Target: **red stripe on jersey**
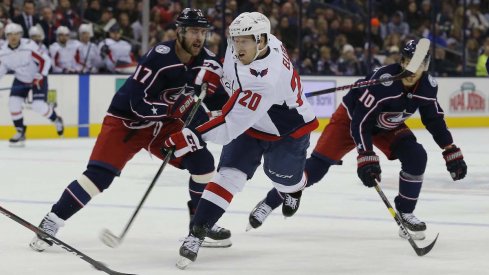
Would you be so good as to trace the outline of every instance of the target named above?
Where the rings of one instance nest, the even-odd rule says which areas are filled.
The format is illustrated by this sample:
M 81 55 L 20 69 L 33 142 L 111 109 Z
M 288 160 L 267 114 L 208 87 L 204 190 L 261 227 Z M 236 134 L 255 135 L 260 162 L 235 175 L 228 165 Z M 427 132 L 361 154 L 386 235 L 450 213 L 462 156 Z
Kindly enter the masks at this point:
M 206 187 L 206 190 L 211 192 L 226 200 L 229 204 L 232 201 L 233 197 L 233 195 L 227 190 L 221 186 L 213 182 L 209 182 Z
M 79 64 L 83 65 L 82 61 L 81 63 L 80 53 L 79 49 L 77 49 L 75 55 L 75 61 Z
M 281 139 L 282 137 L 259 131 L 255 129 L 251 128 L 250 128 L 244 132 L 251 137 L 261 140 L 268 141 L 277 141 Z
M 241 91 L 242 90 L 238 89 L 234 93 L 229 99 L 223 107 L 222 110 L 222 114 L 219 116 L 197 127 L 196 130 L 201 134 L 203 134 L 225 123 L 225 116 L 228 114 L 235 104 Z
M 309 122 L 305 125 L 298 129 L 293 132 L 290 136 L 296 139 L 301 137 L 315 130 L 319 125 L 317 118 L 315 118 L 315 119 Z
M 38 55 L 36 52 L 32 51 L 32 57 L 36 60 L 39 65 L 39 73 L 42 73 L 44 66 L 45 62 L 44 58 L 41 57 L 43 56 Z

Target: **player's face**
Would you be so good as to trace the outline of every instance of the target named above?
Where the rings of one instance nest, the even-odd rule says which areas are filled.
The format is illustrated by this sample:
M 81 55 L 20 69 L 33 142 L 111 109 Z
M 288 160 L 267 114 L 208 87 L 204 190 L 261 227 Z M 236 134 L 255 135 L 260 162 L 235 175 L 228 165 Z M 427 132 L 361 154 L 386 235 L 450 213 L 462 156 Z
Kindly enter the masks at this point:
M 58 37 L 58 42 L 63 44 L 67 42 L 69 38 L 69 35 L 67 34 L 59 34 Z
M 81 34 L 80 32 L 80 41 L 84 42 L 88 42 L 90 39 L 90 33 L 86 32 L 82 32 Z
M 111 38 L 116 41 L 119 41 L 121 38 L 121 33 L 119 32 L 111 32 L 109 33 L 110 37 Z
M 402 79 L 403 85 L 409 87 L 414 86 L 421 77 L 426 68 L 426 64 L 427 63 L 423 62 L 416 72 L 412 75 L 408 77 Z M 400 65 L 404 68 L 408 65 L 410 60 L 406 59 Z
M 7 33 L 7 38 L 8 42 L 11 47 L 16 47 L 20 42 L 21 37 L 21 33 L 9 33 L 8 35 Z
M 180 41 L 184 49 L 193 56 L 197 56 L 203 48 L 206 37 L 208 33 L 208 29 L 206 28 L 194 27 L 188 27 L 185 30 L 184 34 L 183 32 L 183 41 Z
M 31 35 L 30 38 L 37 43 L 38 43 L 43 40 L 41 36 L 39 35 Z
M 254 59 L 256 55 L 257 48 L 257 44 L 254 39 L 252 35 L 248 35 L 246 36 L 238 36 L 232 37 L 232 41 L 235 53 L 236 56 L 241 63 L 245 65 L 250 64 Z

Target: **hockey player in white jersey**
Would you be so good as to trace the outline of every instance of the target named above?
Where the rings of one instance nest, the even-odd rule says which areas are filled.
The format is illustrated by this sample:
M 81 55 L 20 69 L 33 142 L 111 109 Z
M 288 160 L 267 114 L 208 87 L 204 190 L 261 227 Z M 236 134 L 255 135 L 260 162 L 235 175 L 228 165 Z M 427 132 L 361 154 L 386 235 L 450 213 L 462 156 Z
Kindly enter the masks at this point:
M 131 51 L 132 47 L 131 44 L 126 41 L 121 39 L 121 29 L 118 24 L 114 24 L 109 30 L 109 38 L 104 39 L 103 41 L 99 43 L 99 47 L 100 53 L 106 68 L 109 72 L 126 73 L 133 73 L 137 64 Z
M 230 25 L 229 32 L 231 39 L 225 56 L 223 82 L 231 97 L 224 107 L 222 115 L 194 129 L 185 128 L 181 131 L 170 136 L 165 142 L 166 148 L 175 147 L 175 157 L 203 148 L 206 141 L 224 145 L 217 173 L 205 189 L 192 222 L 193 226 L 180 249 L 181 258 L 176 265 L 182 269 L 196 259 L 199 248 L 207 232 L 224 213 L 236 193 L 242 190 L 247 180 L 251 179 L 263 156 L 265 173 L 272 180 L 274 187 L 286 195 L 282 208 L 283 214 L 288 217 L 293 215 L 298 208 L 302 190 L 305 186 L 307 179 L 304 173 L 304 169 L 310 133 L 319 125 L 311 107 L 302 92 L 301 80 L 294 68 L 281 42 L 270 33 L 270 22 L 263 14 L 256 12 L 240 14 Z
M 79 63 L 77 63 L 75 58 L 76 52 L 80 44 L 78 40 L 74 39 L 70 39 L 70 30 L 64 26 L 60 26 L 56 31 L 57 38 L 57 42 L 50 45 L 49 49 L 49 53 L 51 57 L 52 63 L 52 71 L 55 73 L 77 73 L 81 71 L 82 67 Z
M 39 24 L 32 26 L 29 30 L 29 38 L 35 42 L 38 46 L 38 51 L 43 54 L 49 55 L 49 52 L 47 48 L 43 43 L 45 36 L 44 32 L 42 28 Z
M 101 59 L 99 50 L 97 46 L 89 40 L 93 37 L 93 29 L 91 24 L 81 24 L 78 31 L 80 43 L 75 55 L 76 62 L 81 65 L 81 73 L 96 73 L 103 64 Z
M 14 71 L 15 77 L 12 85 L 9 102 L 9 108 L 14 125 L 17 131 L 14 137 L 10 139 L 10 146 L 24 146 L 26 130 L 23 120 L 23 105 L 29 91 L 32 89 L 33 93 L 32 109 L 50 120 L 55 124 L 58 134 L 62 136 L 64 129 L 62 119 L 56 114 L 55 110 L 46 103 L 47 98 L 48 82 L 47 76 L 50 66 L 50 60 L 48 56 L 38 51 L 38 45 L 31 40 L 27 39 L 21 39 L 23 31 L 21 26 L 15 23 L 11 23 L 6 26 L 5 31 L 7 42 L 0 50 L 0 78 L 9 71 Z

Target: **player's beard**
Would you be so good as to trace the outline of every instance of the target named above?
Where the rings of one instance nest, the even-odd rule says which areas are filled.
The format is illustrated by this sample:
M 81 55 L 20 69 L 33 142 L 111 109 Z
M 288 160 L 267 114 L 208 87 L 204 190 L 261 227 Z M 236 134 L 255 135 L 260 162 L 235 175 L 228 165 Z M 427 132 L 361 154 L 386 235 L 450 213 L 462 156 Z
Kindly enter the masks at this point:
M 203 47 L 203 42 L 200 43 L 200 46 L 197 51 L 196 48 L 191 45 L 196 43 L 188 43 L 185 37 L 186 36 L 182 36 L 178 35 L 180 44 L 185 51 L 193 57 L 198 56 L 200 53 Z

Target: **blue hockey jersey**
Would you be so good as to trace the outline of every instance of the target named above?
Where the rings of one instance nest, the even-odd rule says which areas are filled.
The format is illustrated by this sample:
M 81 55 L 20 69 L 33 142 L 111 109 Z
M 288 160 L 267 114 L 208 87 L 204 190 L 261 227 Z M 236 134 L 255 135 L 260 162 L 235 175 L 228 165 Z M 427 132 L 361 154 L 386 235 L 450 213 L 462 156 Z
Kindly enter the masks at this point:
M 117 92 L 113 98 L 108 111 L 112 115 L 123 118 L 139 121 L 157 121 L 165 119 L 169 114 L 169 108 L 182 93 L 189 94 L 194 93 L 194 80 L 202 65 L 205 59 L 212 59 L 218 61 L 213 53 L 204 48 L 198 56 L 194 58 L 187 64 L 183 64 L 177 56 L 175 50 L 176 40 L 158 43 L 144 55 L 136 68 L 135 72 L 128 78 L 124 84 Z M 198 95 L 201 91 L 195 91 Z
M 438 86 L 436 81 L 429 73 L 424 73 L 418 82 L 411 88 L 406 88 L 403 84 L 401 80 L 386 82 L 381 84 L 369 87 L 351 90 L 343 98 L 343 103 L 346 108 L 351 119 L 351 134 L 356 144 L 359 151 L 366 150 L 372 150 L 372 136 L 379 132 L 393 130 L 401 125 L 418 110 L 420 114 L 422 122 L 433 137 L 436 143 L 442 148 L 453 143 L 453 140 L 444 120 L 444 113 L 437 100 L 437 96 Z M 379 68 L 361 81 L 388 77 L 399 74 L 403 68 L 398 64 L 393 64 Z

